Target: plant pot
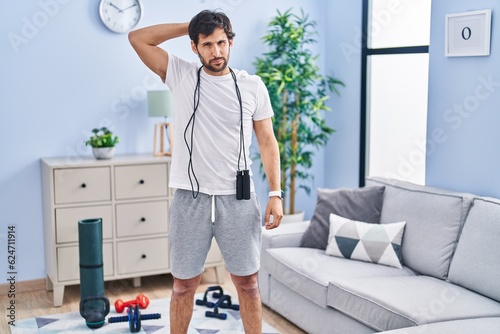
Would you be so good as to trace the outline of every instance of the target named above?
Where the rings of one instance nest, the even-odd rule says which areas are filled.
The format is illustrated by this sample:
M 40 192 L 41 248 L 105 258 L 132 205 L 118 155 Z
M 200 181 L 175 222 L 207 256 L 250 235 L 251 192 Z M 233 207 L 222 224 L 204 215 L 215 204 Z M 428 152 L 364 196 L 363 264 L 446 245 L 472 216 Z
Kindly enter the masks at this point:
M 93 147 L 92 150 L 93 154 L 96 159 L 111 159 L 114 155 L 115 147 L 105 147 L 99 148 Z
M 289 213 L 284 214 L 284 215 L 281 221 L 282 225 L 284 223 L 300 222 L 304 221 L 305 211 L 297 211 L 293 214 L 287 214 Z

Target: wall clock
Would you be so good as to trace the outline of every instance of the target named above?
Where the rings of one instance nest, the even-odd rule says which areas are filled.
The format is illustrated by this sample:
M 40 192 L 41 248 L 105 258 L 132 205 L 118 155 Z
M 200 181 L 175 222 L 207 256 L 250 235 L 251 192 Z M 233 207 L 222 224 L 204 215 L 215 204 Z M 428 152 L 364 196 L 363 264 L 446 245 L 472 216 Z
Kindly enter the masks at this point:
M 143 8 L 140 0 L 101 0 L 99 7 L 99 15 L 104 25 L 110 30 L 116 33 L 124 33 L 129 31 L 138 24 L 142 16 Z

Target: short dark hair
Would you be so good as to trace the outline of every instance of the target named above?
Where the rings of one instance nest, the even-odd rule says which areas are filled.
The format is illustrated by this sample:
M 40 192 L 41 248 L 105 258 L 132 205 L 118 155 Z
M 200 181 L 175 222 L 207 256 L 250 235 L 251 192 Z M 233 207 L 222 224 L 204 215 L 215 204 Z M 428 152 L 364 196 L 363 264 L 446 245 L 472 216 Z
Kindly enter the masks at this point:
M 231 22 L 227 16 L 223 13 L 219 11 L 203 10 L 194 17 L 192 19 L 189 24 L 188 30 L 190 39 L 197 45 L 199 40 L 199 35 L 205 36 L 209 36 L 214 32 L 216 28 L 220 28 L 224 30 L 227 36 L 228 40 L 232 40 L 236 34 L 232 30 Z

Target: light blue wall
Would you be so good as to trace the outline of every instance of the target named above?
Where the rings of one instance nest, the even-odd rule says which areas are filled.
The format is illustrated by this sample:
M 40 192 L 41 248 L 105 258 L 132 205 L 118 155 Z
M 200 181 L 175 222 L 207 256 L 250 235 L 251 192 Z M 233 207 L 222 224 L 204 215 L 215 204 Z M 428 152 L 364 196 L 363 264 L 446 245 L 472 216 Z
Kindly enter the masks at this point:
M 17 261 L 18 281 L 45 277 L 40 166 L 40 158 L 58 156 L 74 161 L 83 155 L 90 155 L 90 150 L 82 144 L 93 127 L 105 125 L 112 128 L 122 139 L 117 148 L 118 154 L 152 151 L 153 121 L 146 117 L 145 91 L 160 86 L 159 81 L 144 67 L 129 45 L 126 35 L 118 35 L 107 31 L 98 19 L 98 1 L 44 0 L 14 1 L 0 0 L 3 5 L 0 15 L 0 137 L 2 144 L 0 148 L 0 210 L 2 217 L 0 225 L 0 248 L 4 250 L 0 257 L 0 268 L 7 269 L 5 248 L 7 225 L 17 225 Z M 322 54 L 319 62 L 325 63 L 326 0 L 193 0 L 178 2 L 144 0 L 145 14 L 139 26 L 168 22 L 186 21 L 199 11 L 206 8 L 222 8 L 232 19 L 236 37 L 231 60 L 232 66 L 254 72 L 253 60 L 265 50 L 259 38 L 265 33 L 267 23 L 277 8 L 283 11 L 291 7 L 302 8 L 318 21 L 321 33 L 317 52 Z M 197 61 L 189 48 L 188 37 L 165 44 L 176 54 Z M 323 186 L 323 156 L 319 155 L 314 173 L 318 175 L 315 186 Z M 315 198 L 301 194 L 299 198 L 309 216 L 314 206 Z M 257 182 L 261 204 L 265 205 L 268 191 L 265 184 Z
M 324 177 L 324 188 L 353 187 L 358 187 L 359 171 L 360 121 L 361 57 L 362 1 L 350 1 L 336 0 L 327 2 L 327 65 L 327 73 L 334 76 L 344 82 L 345 87 L 339 87 L 340 95 L 332 94 L 331 98 L 328 103 L 332 110 L 326 117 L 328 122 L 336 131 L 332 136 L 325 150 Z
M 500 178 L 498 173 L 500 164 L 500 132 L 498 128 L 500 124 L 500 52 L 498 15 L 500 11 L 500 2 L 496 0 L 467 0 L 439 1 L 432 1 L 431 39 L 429 51 L 430 55 L 429 95 L 428 110 L 428 138 L 426 174 L 426 184 L 455 190 L 471 192 L 487 196 L 500 197 Z M 445 40 L 445 14 L 464 12 L 492 8 L 491 55 L 482 57 L 457 57 L 449 58 L 444 56 Z M 455 110 L 463 110 L 462 115 Z

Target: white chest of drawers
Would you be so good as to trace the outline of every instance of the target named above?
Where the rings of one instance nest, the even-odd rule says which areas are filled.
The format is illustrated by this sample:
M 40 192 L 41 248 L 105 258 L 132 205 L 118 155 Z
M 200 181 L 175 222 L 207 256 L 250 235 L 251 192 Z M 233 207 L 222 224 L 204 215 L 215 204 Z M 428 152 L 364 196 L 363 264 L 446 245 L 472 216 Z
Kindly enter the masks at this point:
M 49 158 L 41 160 L 43 199 L 45 256 L 45 265 L 47 278 L 47 290 L 54 290 L 54 306 L 62 306 L 65 286 L 79 283 L 78 220 L 92 218 L 103 218 L 103 248 L 104 280 L 134 278 L 134 286 L 140 286 L 140 276 L 146 276 L 170 272 L 168 246 L 169 206 L 174 192 L 168 188 L 168 176 L 171 158 L 146 155 L 130 155 L 128 156 L 117 156 L 109 160 L 96 160 L 92 158 L 82 158 L 75 162 L 63 158 Z M 220 251 L 214 242 L 207 258 L 206 267 L 215 267 L 218 281 L 222 283 L 224 276 L 224 265 Z

